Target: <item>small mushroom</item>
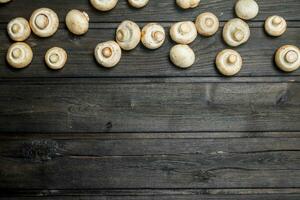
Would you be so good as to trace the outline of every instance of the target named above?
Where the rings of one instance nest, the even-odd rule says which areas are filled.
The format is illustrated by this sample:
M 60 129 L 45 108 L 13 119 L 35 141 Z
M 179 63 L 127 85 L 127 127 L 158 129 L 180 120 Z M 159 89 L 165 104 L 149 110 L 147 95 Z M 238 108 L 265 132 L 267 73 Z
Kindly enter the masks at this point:
M 121 58 L 122 52 L 120 46 L 114 41 L 107 41 L 109 42 L 99 43 L 96 47 L 94 53 L 96 59 L 98 63 L 104 67 L 109 68 L 111 68 L 117 65 L 119 62 Z
M 46 52 L 45 59 L 45 61 L 48 67 L 54 70 L 58 70 L 63 68 L 66 63 L 68 57 L 66 51 L 63 49 L 58 47 L 54 47 L 50 49 Z
M 195 24 L 197 30 L 200 35 L 207 36 L 211 36 L 215 34 L 218 30 L 219 28 L 219 21 L 217 17 L 212 13 L 208 12 L 207 12 L 200 14 L 197 18 Z
M 57 30 L 59 26 L 59 20 L 57 14 L 52 10 L 48 8 L 40 8 L 33 12 L 30 19 L 30 26 L 32 30 L 37 36 L 42 37 L 49 37 L 53 35 Z
M 247 20 L 249 20 L 254 18 L 258 15 L 259 9 L 259 7 L 256 1 L 254 0 L 238 0 L 235 6 L 235 11 L 237 16 L 242 19 Z
M 20 42 L 25 40 L 29 37 L 31 33 L 31 29 L 29 23 L 25 18 L 19 17 L 12 20 L 8 23 L 7 28 L 8 34 L 12 40 Z
M 7 3 L 11 1 L 12 0 L 0 0 L 0 3 Z
M 86 33 L 88 31 L 89 27 L 89 17 L 87 13 L 78 10 L 72 9 L 74 10 L 69 11 L 66 17 L 66 24 L 69 31 L 76 35 L 82 35 Z
M 218 54 L 216 58 L 216 65 L 218 69 L 220 72 L 221 73 L 226 76 L 232 76 L 236 74 L 241 70 L 242 66 L 243 63 L 242 58 L 238 52 L 230 49 L 225 49 Z
M 95 8 L 98 10 L 103 11 L 107 11 L 111 10 L 115 7 L 118 2 L 118 0 L 90 0 L 90 2 L 93 6 Z
M 8 50 L 6 58 L 9 65 L 13 67 L 13 68 L 17 68 L 19 69 L 27 67 L 31 62 L 33 58 L 33 54 L 32 50 L 30 46 L 23 42 L 18 42 L 11 45 Z
M 200 0 L 176 0 L 177 5 L 183 9 L 185 9 L 194 8 L 198 6 L 200 2 Z
M 196 39 L 197 35 L 197 30 L 194 23 L 190 21 L 183 21 L 185 22 L 180 22 L 173 24 L 170 30 L 170 35 L 173 41 L 180 44 L 189 44 L 193 42 Z
M 150 0 L 128 0 L 129 4 L 134 7 L 137 8 L 141 8 L 147 5 L 149 1 Z
M 287 28 L 287 24 L 286 20 L 282 17 L 275 15 L 267 18 L 265 22 L 265 31 L 271 36 L 275 36 L 277 37 L 282 35 L 286 32 Z
M 281 47 L 276 51 L 275 58 L 276 65 L 282 70 L 286 72 L 292 72 L 296 70 L 300 67 L 300 51 L 298 47 L 291 45 L 285 45 Z
M 170 51 L 170 59 L 174 65 L 180 68 L 188 68 L 192 66 L 194 64 L 195 60 L 195 54 L 193 50 L 187 45 L 178 44 L 173 47 L 172 48 Z
M 160 25 L 156 23 L 150 23 L 143 27 L 142 31 L 142 35 L 141 40 L 144 46 L 150 49 L 156 49 L 162 46 L 165 40 L 165 32 L 164 28 Z
M 234 47 L 238 46 L 247 42 L 250 37 L 250 29 L 247 23 L 246 24 L 243 20 L 236 18 L 228 21 L 225 25 L 223 31 L 223 38 L 225 42 L 229 45 Z
M 131 21 L 127 20 L 125 21 L 123 21 L 118 27 L 116 33 L 116 40 L 120 47 L 125 50 L 131 50 L 135 48 L 139 43 L 141 38 L 141 32 L 139 26 L 135 23 Z

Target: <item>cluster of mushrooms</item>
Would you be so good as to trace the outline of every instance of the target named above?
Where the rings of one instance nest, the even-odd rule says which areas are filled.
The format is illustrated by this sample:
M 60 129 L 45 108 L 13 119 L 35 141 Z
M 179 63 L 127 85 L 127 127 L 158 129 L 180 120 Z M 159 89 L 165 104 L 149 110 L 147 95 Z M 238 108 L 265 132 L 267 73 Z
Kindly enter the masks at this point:
M 100 43 L 95 47 L 94 55 L 98 63 L 102 66 L 108 68 L 112 68 L 118 64 L 122 55 L 122 50 L 128 51 L 133 49 L 141 42 L 146 48 L 153 49 L 157 49 L 161 47 L 165 41 L 166 35 L 164 28 L 159 23 L 149 23 L 141 29 L 134 21 L 125 20 L 117 27 L 115 40 Z M 29 22 L 23 18 L 16 18 L 10 21 L 7 27 L 8 33 L 11 39 L 16 41 L 9 49 L 7 53 L 7 61 L 12 67 L 19 68 L 23 68 L 27 66 L 31 63 L 33 56 L 30 46 L 23 42 L 30 36 L 31 31 L 38 36 L 43 37 L 50 37 L 57 31 L 59 24 L 59 20 L 57 15 L 53 10 L 46 8 L 40 8 L 32 13 Z M 220 27 L 218 18 L 212 12 L 206 12 L 199 15 L 194 22 L 190 21 L 184 21 L 173 24 L 170 29 L 170 38 L 178 44 L 173 46 L 170 51 L 170 59 L 173 64 L 180 68 L 189 68 L 195 63 L 195 52 L 188 46 L 196 39 L 198 34 L 207 37 L 214 36 Z M 235 5 L 235 11 L 238 18 L 231 19 L 225 25 L 223 29 L 223 38 L 226 44 L 232 47 L 237 47 L 247 42 L 250 37 L 250 29 L 248 25 L 244 20 L 249 20 L 254 18 L 258 15 L 259 7 L 255 0 L 238 0 Z M 218 53 L 216 60 L 217 69 L 223 74 L 227 76 L 232 76 L 236 74 L 241 70 L 243 62 L 241 55 L 236 51 L 232 49 L 225 49 Z M 300 67 L 300 51 L 298 47 L 291 45 L 284 45 L 277 50 L 275 54 L 275 62 L 280 69 L 286 72 L 290 72 L 294 71 Z M 76 35 L 83 35 L 88 31 L 89 25 L 89 17 L 87 13 L 77 10 L 70 10 L 66 17 L 66 24 L 69 31 Z M 55 70 L 63 68 L 67 60 L 67 54 L 64 49 L 57 47 L 53 47 L 46 52 L 45 57 L 45 61 L 48 67 Z M 277 37 L 283 35 L 287 29 L 287 24 L 284 18 L 280 16 L 275 15 L 267 18 L 265 22 L 265 30 L 270 36 Z M 117 4 L 119 0 L 90 0 L 90 2 L 97 10 L 104 11 L 112 10 Z M 199 6 L 201 0 L 176 0 L 177 5 L 183 9 L 189 9 Z M 141 8 L 147 5 L 150 0 L 128 0 L 129 4 L 136 8 Z M 11 0 L 0 0 L 0 3 L 5 3 Z

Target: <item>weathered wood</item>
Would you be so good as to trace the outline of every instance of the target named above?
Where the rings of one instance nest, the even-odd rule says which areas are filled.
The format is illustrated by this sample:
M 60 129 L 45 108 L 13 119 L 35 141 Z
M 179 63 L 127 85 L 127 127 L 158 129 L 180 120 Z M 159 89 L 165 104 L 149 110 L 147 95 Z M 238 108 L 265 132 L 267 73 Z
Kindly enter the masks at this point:
M 126 0 L 120 0 L 116 8 L 110 12 L 101 12 L 96 10 L 85 0 L 67 0 L 63 1 L 59 0 L 51 0 L 51 2 L 42 0 L 32 2 L 32 0 L 24 0 L 20 1 L 16 1 L 9 4 L 3 5 L 0 6 L 0 22 L 7 22 L 12 17 L 17 17 L 22 16 L 28 18 L 35 9 L 42 7 L 48 7 L 54 9 L 58 14 L 61 21 L 63 21 L 67 12 L 71 9 L 76 9 L 85 10 L 90 16 L 91 22 L 119 22 L 128 19 L 136 21 L 169 21 L 192 20 L 200 13 L 209 11 L 214 13 L 222 20 L 227 20 L 234 17 L 233 7 L 235 1 L 231 0 L 213 0 L 201 2 L 201 6 L 195 9 L 184 11 L 178 8 L 173 0 L 159 0 L 161 1 L 154 0 L 150 2 L 148 6 L 143 9 L 133 9 L 129 7 Z M 281 15 L 290 20 L 300 20 L 300 14 L 299 12 L 300 2 L 296 0 L 259 0 L 258 2 L 260 6 L 260 14 L 254 19 L 259 21 L 263 20 L 270 15 L 276 14 Z M 26 5 L 26 9 L 24 9 L 24 5 Z

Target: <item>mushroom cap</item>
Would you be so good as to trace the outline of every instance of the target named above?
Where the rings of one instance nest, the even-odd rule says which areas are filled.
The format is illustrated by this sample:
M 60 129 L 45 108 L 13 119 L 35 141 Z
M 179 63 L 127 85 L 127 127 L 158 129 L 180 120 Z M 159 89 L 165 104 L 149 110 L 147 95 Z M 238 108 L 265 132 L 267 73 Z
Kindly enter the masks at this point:
M 160 25 L 156 23 L 150 23 L 143 27 L 142 32 L 141 40 L 144 46 L 150 49 L 156 49 L 162 46 L 165 40 L 165 32 L 164 28 Z
M 66 63 L 68 57 L 66 51 L 63 49 L 58 47 L 54 47 L 50 49 L 46 52 L 45 59 L 45 61 L 48 67 L 54 70 L 62 69 Z
M 228 21 L 225 25 L 223 31 L 223 38 L 226 43 L 230 46 L 236 47 L 247 42 L 250 37 L 250 29 L 247 23 L 246 23 L 242 20 L 238 18 L 236 18 Z
M 82 35 L 86 33 L 88 31 L 89 27 L 89 17 L 87 13 L 78 10 L 72 9 L 74 10 L 69 11 L 66 17 L 66 24 L 69 31 L 76 35 Z
M 32 50 L 30 46 L 23 42 L 16 42 L 9 47 L 6 58 L 9 65 L 13 67 L 13 68 L 17 68 L 19 69 L 27 67 L 31 62 L 33 58 L 33 54 Z
M 111 68 L 117 65 L 121 59 L 122 53 L 120 46 L 114 41 L 106 41 L 108 42 L 99 43 L 96 47 L 94 53 L 96 59 L 98 63 L 104 67 L 109 68 Z
M 49 37 L 53 35 L 57 30 L 59 26 L 59 20 L 57 14 L 52 10 L 48 8 L 42 8 L 35 10 L 32 14 L 30 18 L 30 26 L 32 30 L 37 36 L 42 37 Z
M 185 9 L 194 8 L 198 6 L 200 2 L 200 0 L 176 0 L 177 5 L 183 9 Z
M 207 36 L 211 36 L 215 34 L 218 30 L 219 28 L 219 21 L 217 17 L 212 13 L 208 12 L 207 12 L 200 14 L 197 18 L 195 24 L 197 30 L 200 35 Z
M 197 30 L 194 23 L 190 21 L 184 21 L 182 22 L 178 22 L 172 25 L 170 31 L 170 35 L 173 41 L 180 44 L 189 44 L 193 42 L 196 39 L 197 35 Z
M 242 58 L 238 52 L 230 49 L 225 49 L 218 54 L 216 58 L 216 65 L 219 72 L 226 76 L 232 76 L 236 74 L 241 70 L 242 66 L 243 63 Z
M 180 68 L 187 68 L 191 67 L 194 64 L 195 60 L 195 54 L 193 50 L 187 45 L 178 44 L 171 48 L 170 53 L 170 59 L 174 65 Z
M 235 11 L 237 16 L 242 19 L 247 20 L 249 20 L 254 18 L 258 15 L 259 9 L 259 7 L 256 1 L 254 0 L 238 0 L 235 6 Z
M 12 0 L 0 0 L 0 3 L 7 3 L 11 1 Z
M 141 38 L 141 31 L 138 25 L 134 22 L 127 20 L 125 21 L 123 21 L 118 27 L 116 33 L 116 40 L 120 47 L 125 50 L 131 50 L 135 48 L 139 43 Z
M 141 8 L 147 5 L 149 1 L 150 0 L 128 0 L 129 4 L 134 7 L 137 8 Z
M 285 45 L 281 47 L 276 51 L 275 58 L 276 65 L 282 70 L 286 72 L 292 72 L 296 70 L 300 67 L 300 51 L 298 47 L 291 45 Z
M 275 15 L 267 18 L 265 22 L 265 31 L 271 36 L 275 36 L 277 37 L 282 35 L 286 32 L 287 28 L 287 24 L 286 20 L 283 17 Z
M 90 2 L 93 6 L 95 8 L 98 10 L 103 11 L 107 11 L 111 10 L 115 7 L 118 2 L 118 0 L 90 0 Z
M 20 42 L 25 40 L 29 37 L 31 33 L 31 29 L 29 23 L 25 18 L 19 17 L 10 21 L 7 26 L 7 30 L 8 34 L 12 40 Z

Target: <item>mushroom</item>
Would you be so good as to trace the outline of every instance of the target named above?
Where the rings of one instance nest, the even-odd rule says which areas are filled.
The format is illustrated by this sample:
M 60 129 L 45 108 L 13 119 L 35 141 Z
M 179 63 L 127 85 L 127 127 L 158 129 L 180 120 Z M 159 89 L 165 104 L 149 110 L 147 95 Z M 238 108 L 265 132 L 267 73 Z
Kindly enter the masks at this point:
M 141 32 L 139 26 L 135 23 L 131 21 L 127 20 L 125 21 L 123 21 L 118 27 L 116 33 L 116 40 L 120 47 L 125 50 L 131 50 L 135 48 L 139 43 L 141 38 Z
M 19 17 L 12 20 L 8 23 L 7 28 L 8 34 L 12 40 L 20 42 L 25 40 L 29 37 L 31 33 L 31 29 L 29 23 L 25 18 Z
M 216 65 L 220 73 L 221 73 L 226 76 L 232 76 L 236 74 L 241 70 L 242 66 L 243 63 L 242 58 L 238 52 L 230 49 L 225 49 L 218 54 L 216 58 Z
M 68 57 L 66 51 L 63 49 L 58 47 L 54 47 L 50 49 L 46 52 L 45 59 L 45 61 L 48 67 L 54 70 L 62 69 L 66 63 Z
M 197 35 L 197 30 L 194 23 L 190 21 L 183 21 L 185 22 L 180 22 L 173 24 L 170 30 L 170 35 L 173 41 L 180 44 L 189 44 L 193 42 L 196 39 Z
M 200 0 L 176 0 L 177 5 L 183 9 L 185 9 L 194 8 L 198 6 L 200 2 Z
M 90 2 L 93 6 L 95 8 L 98 10 L 103 11 L 107 11 L 111 10 L 115 7 L 118 2 L 118 0 L 90 0 Z
M 238 0 L 235 6 L 235 11 L 237 16 L 242 19 L 247 20 L 249 20 L 254 18 L 258 15 L 259 9 L 259 7 L 256 1 L 254 0 Z
M 271 36 L 280 36 L 284 34 L 286 32 L 287 28 L 287 24 L 286 20 L 282 17 L 275 15 L 267 18 L 265 22 L 265 31 Z
M 219 28 L 219 21 L 217 17 L 212 13 L 208 12 L 207 12 L 200 14 L 197 18 L 195 24 L 197 30 L 200 35 L 207 36 L 211 36 L 215 34 L 218 30 Z
M 18 42 L 11 45 L 8 50 L 6 58 L 9 65 L 13 67 L 13 68 L 17 68 L 19 69 L 27 67 L 31 62 L 33 58 L 33 54 L 32 50 L 30 46 L 23 42 Z
M 98 63 L 104 67 L 109 68 L 111 68 L 117 65 L 119 62 L 121 58 L 122 52 L 120 46 L 114 41 L 109 41 L 107 42 L 99 43 L 96 47 L 94 53 L 96 59 Z
M 33 12 L 30 19 L 30 25 L 32 30 L 37 36 L 44 37 L 49 37 L 53 35 L 57 30 L 59 26 L 59 20 L 57 14 L 52 10 L 48 8 L 40 8 Z
M 156 49 L 162 46 L 165 40 L 165 32 L 164 28 L 160 25 L 156 23 L 150 23 L 143 27 L 142 32 L 141 40 L 144 46 L 150 49 Z
M 149 1 L 150 0 L 128 0 L 129 4 L 134 7 L 137 8 L 141 8 L 147 5 Z
M 231 46 L 235 47 L 247 42 L 250 37 L 250 29 L 247 23 L 246 24 L 243 20 L 236 18 L 228 21 L 225 25 L 223 31 L 223 37 L 226 43 Z
M 0 0 L 0 3 L 7 3 L 11 1 L 12 0 Z
M 88 31 L 89 27 L 89 17 L 87 13 L 78 10 L 72 9 L 74 10 L 69 11 L 66 17 L 66 24 L 69 31 L 76 35 L 82 35 L 86 33 Z
M 300 51 L 298 47 L 291 45 L 285 45 L 281 47 L 276 51 L 275 58 L 276 65 L 282 70 L 286 72 L 292 72 L 296 70 L 300 67 Z
M 195 60 L 195 55 L 193 50 L 187 45 L 178 44 L 171 48 L 170 53 L 170 59 L 174 65 L 175 65 L 180 68 L 188 68 L 194 64 Z

